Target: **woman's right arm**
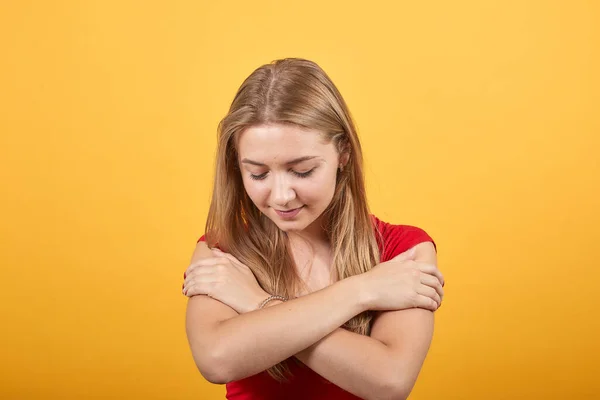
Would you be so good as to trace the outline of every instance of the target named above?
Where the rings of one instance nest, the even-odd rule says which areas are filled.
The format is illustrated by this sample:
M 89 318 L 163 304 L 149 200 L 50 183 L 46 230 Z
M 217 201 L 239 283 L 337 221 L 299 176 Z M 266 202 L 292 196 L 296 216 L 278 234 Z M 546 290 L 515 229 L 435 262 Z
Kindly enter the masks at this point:
M 345 279 L 323 289 L 289 301 L 240 315 L 230 307 L 217 300 L 204 295 L 193 296 L 188 301 L 186 319 L 186 331 L 193 357 L 199 370 L 206 379 L 213 383 L 225 383 L 247 377 L 263 371 L 303 350 L 320 340 L 358 314 L 369 309 L 362 288 L 361 280 L 356 276 Z M 213 257 L 210 250 L 203 241 L 197 243 L 192 259 L 192 263 L 202 258 Z

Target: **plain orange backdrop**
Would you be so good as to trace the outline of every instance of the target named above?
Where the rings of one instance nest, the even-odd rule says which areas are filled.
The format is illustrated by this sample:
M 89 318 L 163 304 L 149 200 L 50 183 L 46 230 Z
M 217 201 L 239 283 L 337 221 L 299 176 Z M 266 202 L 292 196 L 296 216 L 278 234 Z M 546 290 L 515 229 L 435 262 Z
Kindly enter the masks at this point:
M 205 382 L 193 364 L 184 329 L 186 299 L 179 291 L 196 239 L 203 233 L 212 182 L 216 128 L 243 79 L 261 64 L 287 56 L 310 58 L 320 64 L 338 85 L 356 120 L 364 149 L 371 210 L 384 221 L 416 225 L 428 231 L 438 243 L 439 264 L 447 279 L 445 303 L 437 314 L 434 340 L 411 399 L 600 399 L 600 335 L 598 287 L 600 108 L 599 3 L 594 1 L 468 1 L 388 2 L 306 1 L 117 1 L 4 1 L 0 7 L 0 213 L 0 348 L 0 399 L 220 399 L 225 389 Z

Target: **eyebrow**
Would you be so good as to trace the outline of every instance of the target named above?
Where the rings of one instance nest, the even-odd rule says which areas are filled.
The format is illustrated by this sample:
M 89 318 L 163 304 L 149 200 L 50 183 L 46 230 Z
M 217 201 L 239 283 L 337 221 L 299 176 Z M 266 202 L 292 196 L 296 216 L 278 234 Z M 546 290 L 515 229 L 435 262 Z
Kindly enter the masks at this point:
M 291 165 L 316 158 L 318 157 L 316 156 L 303 156 L 305 157 L 300 157 L 289 161 L 284 164 L 286 165 Z M 245 158 L 241 160 L 242 163 L 255 165 L 258 166 L 266 166 L 265 164 L 250 160 L 246 158 Z

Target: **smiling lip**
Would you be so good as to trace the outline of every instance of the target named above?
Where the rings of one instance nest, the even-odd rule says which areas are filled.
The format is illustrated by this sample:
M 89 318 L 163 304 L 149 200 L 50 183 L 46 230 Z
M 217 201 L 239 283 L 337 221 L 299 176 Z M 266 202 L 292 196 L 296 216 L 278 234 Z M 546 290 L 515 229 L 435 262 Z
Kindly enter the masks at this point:
M 290 210 L 286 211 L 276 210 L 275 208 L 275 212 L 283 219 L 291 219 L 295 217 L 301 210 L 304 206 L 302 206 L 295 209 Z

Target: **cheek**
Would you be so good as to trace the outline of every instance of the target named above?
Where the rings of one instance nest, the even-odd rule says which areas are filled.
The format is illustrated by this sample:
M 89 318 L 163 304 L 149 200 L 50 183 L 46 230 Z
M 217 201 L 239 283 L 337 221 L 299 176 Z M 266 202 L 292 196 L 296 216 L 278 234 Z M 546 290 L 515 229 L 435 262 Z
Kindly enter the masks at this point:
M 265 202 L 267 197 L 268 191 L 265 186 L 260 184 L 260 182 L 256 182 L 250 179 L 244 179 L 243 181 L 245 190 L 247 194 L 253 202 L 257 207 L 262 207 L 264 202 Z
M 304 199 L 313 204 L 323 206 L 323 203 L 329 203 L 333 197 L 335 190 L 336 180 L 335 175 L 332 177 L 329 174 L 316 181 L 308 182 L 303 186 L 302 194 Z

